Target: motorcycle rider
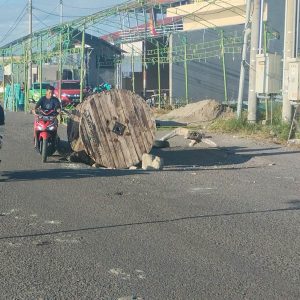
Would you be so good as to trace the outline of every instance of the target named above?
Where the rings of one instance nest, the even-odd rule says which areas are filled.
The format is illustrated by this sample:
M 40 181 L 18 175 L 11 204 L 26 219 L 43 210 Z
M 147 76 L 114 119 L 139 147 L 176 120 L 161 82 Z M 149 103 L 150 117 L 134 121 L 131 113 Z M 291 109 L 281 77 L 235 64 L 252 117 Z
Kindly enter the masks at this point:
M 48 111 L 52 110 L 59 114 L 61 113 L 62 108 L 61 103 L 58 98 L 57 98 L 53 96 L 54 92 L 54 87 L 50 85 L 49 84 L 46 88 L 46 95 L 40 98 L 38 102 L 36 103 L 34 112 L 37 114 L 39 113 L 39 108 L 44 111 L 48 110 Z M 35 140 L 35 144 L 34 146 L 37 152 L 38 150 L 39 152 L 38 145 L 38 144 Z M 34 131 L 34 135 L 35 137 L 35 133 Z
M 49 84 L 46 88 L 46 95 L 40 98 L 38 102 L 36 103 L 35 108 L 35 113 L 40 108 L 43 110 L 54 110 L 59 113 L 61 112 L 61 104 L 58 98 L 57 98 L 53 96 L 54 92 L 54 87 L 50 85 Z

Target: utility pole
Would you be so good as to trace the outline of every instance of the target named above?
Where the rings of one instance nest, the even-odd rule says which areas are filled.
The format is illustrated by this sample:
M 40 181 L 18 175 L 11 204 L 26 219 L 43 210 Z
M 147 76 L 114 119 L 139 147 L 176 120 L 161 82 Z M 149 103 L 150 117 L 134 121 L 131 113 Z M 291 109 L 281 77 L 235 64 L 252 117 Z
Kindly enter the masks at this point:
M 147 56 L 147 43 L 146 45 L 147 39 L 147 11 L 145 10 L 143 10 L 145 22 L 143 47 L 143 96 L 146 101 L 147 93 L 147 66 L 146 62 Z
M 242 56 L 240 72 L 239 90 L 238 94 L 237 109 L 237 118 L 241 118 L 242 109 L 242 105 L 244 89 L 245 73 L 246 62 L 247 54 L 247 44 L 249 35 L 251 30 L 250 29 L 250 12 L 251 0 L 247 0 L 246 7 L 246 13 L 244 31 L 244 36 L 242 52 Z
M 188 93 L 188 72 L 187 55 L 187 36 L 185 36 L 184 39 L 184 68 L 185 84 L 185 103 L 188 104 L 189 104 Z
M 83 87 L 84 83 L 85 69 L 85 24 L 82 31 L 82 36 L 81 53 L 81 61 L 80 78 L 80 104 L 83 100 Z
M 257 106 L 256 83 L 256 57 L 258 49 L 259 43 L 259 30 L 260 8 L 261 0 L 253 0 L 253 10 L 251 26 L 251 38 L 250 61 L 249 80 L 248 103 L 248 122 L 252 123 L 256 123 L 257 119 Z
M 146 38 L 144 38 L 143 45 L 143 96 L 146 101 L 146 97 L 147 81 L 147 73 L 146 56 L 146 50 L 147 52 L 146 43 Z
M 264 24 L 263 20 L 264 16 L 264 0 L 261 0 L 260 8 L 260 12 L 259 29 L 259 42 L 258 53 L 261 54 L 262 54 L 263 46 L 262 47 L 263 43 L 263 29 L 264 25 L 262 24 Z M 264 54 L 266 54 L 265 52 Z
M 300 13 L 300 0 L 297 0 L 296 6 L 297 6 L 295 21 L 296 22 L 295 27 L 295 56 L 297 59 L 298 55 L 299 39 L 299 29 Z
M 62 34 L 63 36 L 62 28 L 61 26 L 60 30 L 59 41 L 59 63 L 58 78 L 60 82 L 59 86 L 58 95 L 60 100 L 61 98 L 61 89 L 63 77 L 63 65 L 62 54 L 63 48 L 62 50 L 63 44 L 62 46 L 63 41 L 62 41 L 63 39 Z M 62 24 L 63 20 L 63 0 L 60 0 L 60 24 Z
M 169 102 L 172 107 L 174 105 L 173 100 L 173 34 L 171 33 L 169 37 L 169 51 L 168 55 L 169 59 Z
M 28 5 L 29 23 L 29 44 L 28 59 L 29 57 L 28 64 L 28 89 L 32 88 L 31 87 L 32 81 L 32 0 L 28 0 Z
M 60 24 L 64 23 L 63 22 L 63 0 L 60 0 Z
M 285 21 L 284 44 L 283 68 L 283 76 L 282 95 L 283 99 L 282 114 L 282 120 L 285 122 L 290 123 L 292 118 L 292 107 L 290 102 L 288 98 L 288 78 L 289 62 L 290 58 L 294 58 L 296 53 L 295 38 L 295 31 L 297 24 L 296 25 L 297 4 L 297 0 L 285 0 Z

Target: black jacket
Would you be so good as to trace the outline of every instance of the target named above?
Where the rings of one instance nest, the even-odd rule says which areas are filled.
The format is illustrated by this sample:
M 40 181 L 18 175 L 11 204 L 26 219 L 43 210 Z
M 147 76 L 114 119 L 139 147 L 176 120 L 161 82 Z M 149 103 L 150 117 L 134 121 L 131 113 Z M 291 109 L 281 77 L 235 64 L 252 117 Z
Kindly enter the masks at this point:
M 35 109 L 41 107 L 42 110 L 54 110 L 61 109 L 61 105 L 59 99 L 55 97 L 53 97 L 50 99 L 48 99 L 44 96 L 39 99 L 39 100 L 36 104 Z

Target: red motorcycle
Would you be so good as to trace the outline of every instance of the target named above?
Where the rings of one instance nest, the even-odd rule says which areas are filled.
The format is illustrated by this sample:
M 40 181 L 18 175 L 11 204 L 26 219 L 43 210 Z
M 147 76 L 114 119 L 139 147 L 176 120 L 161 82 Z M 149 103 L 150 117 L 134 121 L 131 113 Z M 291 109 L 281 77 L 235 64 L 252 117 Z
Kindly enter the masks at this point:
M 59 142 L 59 138 L 57 134 L 58 124 L 57 115 L 59 114 L 54 110 L 40 110 L 35 114 L 34 127 L 34 142 L 36 150 L 42 155 L 42 162 L 46 162 L 48 156 L 53 155 L 57 148 Z

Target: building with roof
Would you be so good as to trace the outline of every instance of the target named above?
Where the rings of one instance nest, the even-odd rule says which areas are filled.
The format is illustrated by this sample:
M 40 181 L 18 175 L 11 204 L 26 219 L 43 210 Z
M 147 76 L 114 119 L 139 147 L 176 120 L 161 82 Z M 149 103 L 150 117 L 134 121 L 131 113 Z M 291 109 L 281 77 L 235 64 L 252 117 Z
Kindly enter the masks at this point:
M 113 62 L 121 55 L 122 51 L 120 48 L 98 37 L 85 33 L 84 36 L 85 49 L 84 58 L 84 63 L 85 85 L 95 86 L 105 81 L 114 84 L 115 78 L 115 71 Z M 81 59 L 82 32 L 76 29 L 72 29 L 69 38 L 65 43 L 65 47 L 62 54 L 62 79 L 80 79 Z M 40 77 L 42 82 L 51 82 L 59 79 L 59 60 L 58 45 L 48 51 L 43 49 L 43 64 L 39 63 L 40 58 L 39 53 L 33 54 L 32 75 L 32 82 L 38 82 Z M 23 65 L 23 60 L 21 56 L 14 56 L 12 64 L 9 57 L 5 57 L 4 77 L 5 83 L 10 83 L 12 79 L 11 73 L 13 75 L 13 82 L 17 82 L 24 77 L 24 73 L 25 69 Z M 24 38 L 14 41 L 13 44 L 21 43 Z
M 154 8 L 147 14 L 148 18 L 145 24 L 124 29 L 102 37 L 108 41 L 117 44 L 126 51 L 120 67 L 121 86 L 147 96 L 152 94 L 161 96 L 167 94 L 171 104 L 190 102 L 209 98 L 221 101 L 235 101 L 238 96 L 238 91 L 246 9 L 246 0 L 218 0 L 214 1 L 192 0 L 187 1 L 173 1 L 172 6 L 163 11 Z M 283 56 L 284 16 L 285 5 L 283 0 L 264 1 L 264 2 L 261 42 L 262 40 L 262 53 L 276 53 Z M 248 75 L 245 79 L 244 99 L 247 99 Z M 143 39 L 145 32 L 147 32 L 147 39 Z
M 234 0 L 228 1 L 218 0 L 211 3 L 201 1 L 183 6 L 168 9 L 167 16 L 182 16 L 183 30 L 184 31 L 172 34 L 171 42 L 171 48 L 179 47 L 183 45 L 187 45 L 187 62 L 179 61 L 172 64 L 169 71 L 170 85 L 170 98 L 175 102 L 186 97 L 186 93 L 184 86 L 185 78 L 187 78 L 187 83 L 188 97 L 190 101 L 194 101 L 204 99 L 215 99 L 219 101 L 236 101 L 238 94 L 242 46 L 243 40 L 246 5 L 244 0 Z M 283 56 L 284 19 L 285 3 L 281 0 L 273 0 L 271 1 L 264 1 L 262 39 L 262 53 L 276 53 Z M 245 79 L 244 99 L 247 99 L 248 89 L 248 75 Z M 248 49 L 248 63 L 249 61 L 249 47 Z

